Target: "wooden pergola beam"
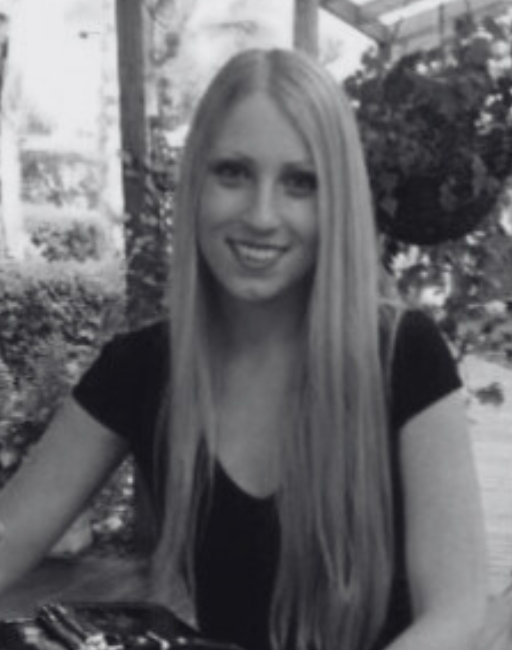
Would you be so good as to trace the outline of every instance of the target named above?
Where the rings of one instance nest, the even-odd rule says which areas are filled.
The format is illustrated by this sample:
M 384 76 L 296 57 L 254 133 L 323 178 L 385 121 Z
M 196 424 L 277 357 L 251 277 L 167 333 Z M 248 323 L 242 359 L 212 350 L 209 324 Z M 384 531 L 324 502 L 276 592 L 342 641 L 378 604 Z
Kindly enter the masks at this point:
M 322 0 L 321 6 L 341 20 L 372 39 L 382 43 L 386 42 L 390 39 L 391 33 L 389 29 L 384 25 L 374 16 L 370 16 L 366 11 L 366 5 L 360 6 L 349 0 Z
M 445 1 L 439 0 L 438 4 L 401 19 L 383 22 L 382 19 L 393 12 L 406 8 L 414 8 L 415 2 L 409 2 L 406 6 L 403 0 L 370 0 L 362 5 L 356 5 L 352 0 L 322 0 L 322 6 L 331 13 L 340 19 L 371 38 L 379 42 L 394 41 L 396 45 L 409 50 L 432 47 L 439 43 L 440 37 L 440 7 L 442 7 L 444 24 L 449 27 L 449 23 L 468 12 L 476 18 L 485 15 L 497 15 L 505 11 L 510 5 L 510 0 L 480 0 L 470 3 L 465 0 Z
M 370 0 L 364 4 L 365 14 L 370 18 L 378 20 L 385 14 L 389 13 L 396 10 L 402 9 L 406 6 L 403 0 Z M 414 5 L 414 2 L 409 2 L 408 6 Z M 439 0 L 440 4 L 441 0 Z
M 452 27 L 454 21 L 468 13 L 468 5 L 467 0 L 457 0 L 442 5 L 442 17 L 438 7 L 404 19 L 397 31 L 396 43 L 401 49 L 414 50 L 422 48 L 427 49 L 441 45 L 442 41 L 450 40 L 453 32 Z M 470 15 L 476 18 L 484 16 L 500 15 L 509 5 L 508 0 L 479 0 L 478 4 L 474 3 L 471 7 Z M 445 33 L 441 33 L 443 24 Z
M 364 11 L 366 16 L 371 19 L 381 20 L 383 16 L 392 12 L 400 10 L 406 7 L 403 0 L 370 0 L 364 4 Z M 478 0 L 478 2 L 470 2 L 464 0 L 464 8 L 461 12 L 459 2 L 459 13 L 464 13 L 469 12 L 475 16 L 491 12 L 500 12 L 511 6 L 509 0 Z M 445 11 L 451 11 L 451 7 L 457 3 L 439 0 L 436 5 L 420 12 L 416 15 L 436 13 L 439 11 L 439 7 L 443 6 Z M 407 8 L 414 7 L 414 2 L 408 3 Z

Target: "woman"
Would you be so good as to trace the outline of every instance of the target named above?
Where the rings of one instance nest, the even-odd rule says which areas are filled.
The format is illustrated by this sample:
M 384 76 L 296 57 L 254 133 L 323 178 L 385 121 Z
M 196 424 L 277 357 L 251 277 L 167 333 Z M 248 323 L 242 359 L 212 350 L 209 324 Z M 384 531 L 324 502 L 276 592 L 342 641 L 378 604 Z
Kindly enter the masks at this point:
M 135 454 L 155 502 L 160 536 L 152 562 L 153 597 L 170 604 L 179 585 L 185 588 L 203 633 L 253 648 L 430 650 L 470 649 L 483 614 L 486 590 L 481 516 L 457 374 L 439 334 L 423 314 L 379 306 L 376 242 L 367 177 L 353 114 L 339 89 L 317 65 L 297 53 L 251 51 L 235 57 L 216 77 L 200 105 L 184 152 L 177 206 L 170 321 L 113 340 L 79 384 L 31 462 L 1 498 L 0 519 L 7 525 L 0 553 L 0 588 L 41 555 L 130 447 Z M 51 501 L 37 496 L 49 491 L 58 495 Z

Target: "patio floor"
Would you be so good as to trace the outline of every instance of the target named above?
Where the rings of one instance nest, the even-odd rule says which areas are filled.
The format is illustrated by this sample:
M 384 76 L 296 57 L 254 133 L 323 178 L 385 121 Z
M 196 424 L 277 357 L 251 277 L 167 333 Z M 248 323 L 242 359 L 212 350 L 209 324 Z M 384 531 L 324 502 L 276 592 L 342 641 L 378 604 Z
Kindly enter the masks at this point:
M 480 482 L 484 510 L 488 544 L 488 557 L 492 591 L 497 594 L 512 582 L 512 371 L 479 359 L 471 359 L 466 363 L 464 371 L 466 383 L 471 387 L 481 387 L 495 381 L 500 383 L 504 391 L 505 401 L 499 406 L 481 404 L 473 401 L 469 410 L 470 425 L 476 466 Z

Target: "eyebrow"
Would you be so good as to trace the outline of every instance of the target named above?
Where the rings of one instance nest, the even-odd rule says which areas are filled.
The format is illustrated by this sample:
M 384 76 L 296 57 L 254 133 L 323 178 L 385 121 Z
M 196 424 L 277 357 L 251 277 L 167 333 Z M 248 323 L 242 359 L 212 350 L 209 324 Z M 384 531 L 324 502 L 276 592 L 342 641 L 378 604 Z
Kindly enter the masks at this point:
M 292 161 L 284 163 L 284 167 L 292 171 L 306 171 L 316 173 L 316 169 L 312 161 L 306 161 L 300 160 L 302 161 Z
M 212 160 L 234 160 L 242 162 L 248 165 L 254 165 L 254 159 L 241 152 L 225 150 L 227 151 L 212 151 L 210 158 Z M 315 165 L 311 159 L 299 159 L 297 160 L 285 161 L 283 167 L 291 169 L 316 171 Z
M 250 163 L 252 162 L 252 159 L 244 154 L 236 152 L 228 151 L 212 151 L 210 154 L 210 159 L 217 160 L 233 160 Z

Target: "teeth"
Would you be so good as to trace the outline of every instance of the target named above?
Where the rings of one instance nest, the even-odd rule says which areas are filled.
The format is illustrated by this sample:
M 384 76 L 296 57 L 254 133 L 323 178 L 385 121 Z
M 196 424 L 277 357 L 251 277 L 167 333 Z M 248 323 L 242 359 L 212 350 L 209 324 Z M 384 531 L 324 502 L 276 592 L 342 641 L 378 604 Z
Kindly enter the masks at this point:
M 241 257 L 250 262 L 263 263 L 274 261 L 282 253 L 282 249 L 274 246 L 246 244 L 247 243 L 236 242 L 234 245 L 236 250 Z
M 278 255 L 279 251 L 275 249 L 254 247 L 245 245 L 239 245 L 238 249 L 245 257 L 249 257 L 258 260 L 268 260 L 272 259 Z

